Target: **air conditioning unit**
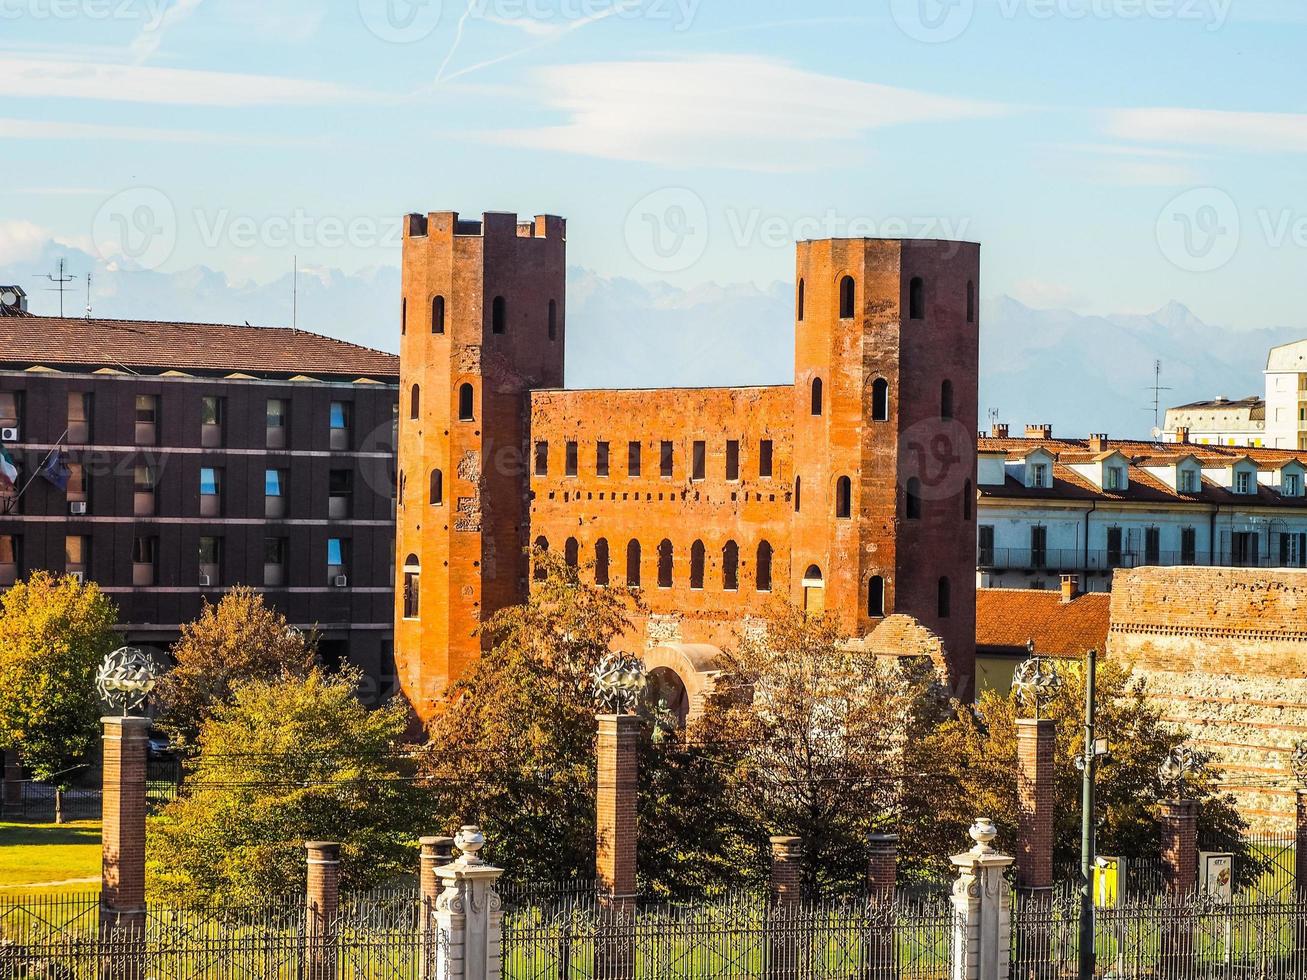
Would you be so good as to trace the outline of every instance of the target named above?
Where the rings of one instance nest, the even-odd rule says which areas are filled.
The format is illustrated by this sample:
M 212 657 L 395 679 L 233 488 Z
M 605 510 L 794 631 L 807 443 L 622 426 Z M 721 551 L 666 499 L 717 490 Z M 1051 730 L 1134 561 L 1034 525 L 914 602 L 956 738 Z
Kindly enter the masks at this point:
M 20 437 L 20 430 L 16 427 L 5 427 L 0 429 L 0 441 L 7 443 L 14 443 L 18 441 Z
M 201 573 L 199 576 L 199 586 L 204 587 L 208 587 L 212 585 L 211 577 L 207 574 Z
M 346 588 L 348 585 L 348 577 L 343 574 L 334 577 L 333 584 L 336 588 Z
M 69 504 L 69 514 L 75 516 L 85 516 L 88 511 L 88 505 L 86 501 L 71 501 Z
M 84 572 L 80 571 L 72 571 L 68 573 L 68 577 L 81 585 L 84 581 Z

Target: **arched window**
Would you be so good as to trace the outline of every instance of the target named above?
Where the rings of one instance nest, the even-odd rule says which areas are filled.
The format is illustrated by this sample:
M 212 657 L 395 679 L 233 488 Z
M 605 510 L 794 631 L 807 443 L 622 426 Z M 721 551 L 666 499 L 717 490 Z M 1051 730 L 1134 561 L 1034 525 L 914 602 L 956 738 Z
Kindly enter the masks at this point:
M 419 619 L 420 601 L 420 563 L 418 558 L 415 554 L 411 554 L 406 558 L 403 568 L 403 615 L 405 619 Z
M 574 538 L 568 538 L 565 544 L 565 560 L 568 566 L 574 569 L 579 566 L 579 542 Z
M 401 507 L 404 505 L 404 501 L 406 485 L 406 477 L 405 472 L 401 471 L 398 478 L 398 502 Z
M 638 540 L 631 540 L 627 547 L 627 562 L 626 577 L 627 585 L 632 588 L 641 588 L 641 546 Z
M 907 481 L 905 497 L 905 508 L 906 518 L 910 520 L 917 520 L 921 518 L 922 509 L 921 492 L 921 484 L 919 478 L 913 477 Z
M 885 582 L 883 576 L 872 576 L 868 582 L 868 601 L 867 608 L 869 617 L 874 618 L 885 617 Z
M 805 289 L 806 291 L 805 281 L 801 278 L 798 283 L 797 290 L 797 320 L 801 322 L 805 319 Z
M 504 334 L 506 331 L 506 302 L 503 296 L 498 296 L 493 300 L 492 309 L 492 333 L 497 334 Z
M 968 479 L 965 483 L 963 493 L 963 517 L 965 521 L 971 521 L 973 514 L 974 499 L 975 495 L 972 481 Z
M 430 505 L 435 506 L 443 505 L 443 472 L 439 469 L 433 469 L 430 476 Z
M 952 419 L 954 415 L 954 400 L 953 385 L 950 380 L 944 380 L 941 386 L 940 407 L 940 417 L 943 419 Z
M 840 283 L 840 319 L 851 319 L 855 314 L 855 280 L 850 276 L 844 276 Z
M 872 421 L 889 421 L 889 382 L 883 378 L 876 378 L 872 385 L 871 415 Z
M 432 311 L 431 332 L 434 334 L 445 334 L 445 300 L 443 296 L 437 295 L 432 302 Z
M 460 386 L 459 393 L 459 421 L 474 421 L 474 390 L 472 384 L 465 383 Z
M 773 551 L 772 546 L 765 540 L 758 544 L 756 568 L 756 586 L 758 592 L 770 592 L 772 588 L 772 573 Z
M 610 579 L 610 563 L 609 544 L 606 538 L 599 538 L 595 544 L 595 584 L 601 586 L 608 586 Z
M 407 302 L 405 298 L 401 302 L 401 335 L 406 335 L 407 319 Z
M 420 418 L 420 385 L 414 384 L 411 389 L 410 418 L 416 420 Z
M 736 542 L 732 540 L 727 542 L 723 550 L 723 588 L 727 591 L 737 591 L 739 583 L 739 548 Z
M 924 296 L 924 283 L 922 277 L 913 277 L 910 282 L 909 293 L 909 317 L 913 320 L 921 320 L 925 317 L 924 309 L 925 305 Z
M 850 519 L 852 511 L 852 487 L 851 478 L 845 476 L 838 479 L 836 486 L 836 519 Z
M 938 607 L 937 611 L 940 618 L 949 618 L 951 610 L 951 585 L 950 580 L 946 577 L 940 577 L 938 584 L 938 599 L 937 603 Z
M 673 565 L 674 555 L 673 546 L 669 539 L 663 539 L 658 548 L 658 587 L 664 589 L 670 589 L 673 584 Z
M 975 323 L 975 285 L 973 281 L 968 281 L 966 287 L 966 321 L 969 323 Z
M 555 341 L 557 338 L 557 305 L 556 301 L 551 299 L 548 305 L 548 324 L 547 328 L 549 341 Z
M 535 559 L 534 577 L 536 581 L 544 581 L 547 577 L 547 571 L 543 562 L 539 560 L 542 553 L 549 551 L 549 543 L 547 537 L 541 536 L 534 541 L 534 547 L 536 552 Z
M 702 541 L 697 540 L 692 545 L 691 556 L 690 589 L 702 590 L 704 586 L 705 574 L 705 547 Z
M 814 416 L 821 416 L 823 412 L 823 384 L 822 379 L 817 378 L 812 381 L 811 392 L 811 414 Z

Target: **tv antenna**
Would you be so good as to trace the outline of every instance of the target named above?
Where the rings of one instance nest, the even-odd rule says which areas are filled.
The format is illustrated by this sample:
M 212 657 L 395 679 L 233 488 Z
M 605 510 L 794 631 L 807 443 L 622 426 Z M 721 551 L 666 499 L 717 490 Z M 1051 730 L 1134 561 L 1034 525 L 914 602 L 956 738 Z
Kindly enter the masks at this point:
M 92 318 L 92 291 L 93 275 L 89 270 L 86 277 L 87 283 L 87 296 L 85 312 L 85 316 L 88 321 Z
M 298 314 L 298 267 L 297 254 L 293 258 L 292 295 L 292 329 L 297 330 Z
M 47 287 L 47 291 L 57 291 L 59 295 L 60 318 L 64 317 L 64 300 L 67 284 L 76 281 L 79 277 L 66 275 L 66 260 L 62 258 L 59 261 L 57 274 L 48 274 L 43 277 L 56 285 Z
M 1154 433 L 1161 432 L 1160 425 L 1160 397 L 1162 392 L 1174 390 L 1171 386 L 1161 386 L 1162 361 L 1158 358 L 1154 363 L 1154 383 L 1148 390 L 1153 391 L 1153 401 L 1152 410 L 1154 417 Z

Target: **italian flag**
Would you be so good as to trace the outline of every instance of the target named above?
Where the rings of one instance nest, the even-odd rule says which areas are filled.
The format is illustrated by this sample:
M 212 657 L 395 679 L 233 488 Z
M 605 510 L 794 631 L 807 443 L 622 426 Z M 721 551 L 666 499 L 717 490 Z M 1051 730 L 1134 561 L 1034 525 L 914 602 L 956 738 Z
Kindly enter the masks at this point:
M 0 492 L 9 492 L 15 490 L 15 482 L 18 477 L 18 470 L 4 445 L 0 442 Z

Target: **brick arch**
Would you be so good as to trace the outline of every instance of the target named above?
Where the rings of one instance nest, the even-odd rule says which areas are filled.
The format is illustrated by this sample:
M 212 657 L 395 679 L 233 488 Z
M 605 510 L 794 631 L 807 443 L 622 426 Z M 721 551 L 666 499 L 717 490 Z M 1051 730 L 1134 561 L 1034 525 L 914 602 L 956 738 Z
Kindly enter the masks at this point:
M 706 644 L 665 643 L 649 650 L 642 656 L 648 673 L 658 670 L 667 670 L 675 674 L 685 688 L 689 706 L 688 717 L 691 721 L 703 713 L 706 699 L 721 673 L 720 664 L 722 653 L 718 647 Z

